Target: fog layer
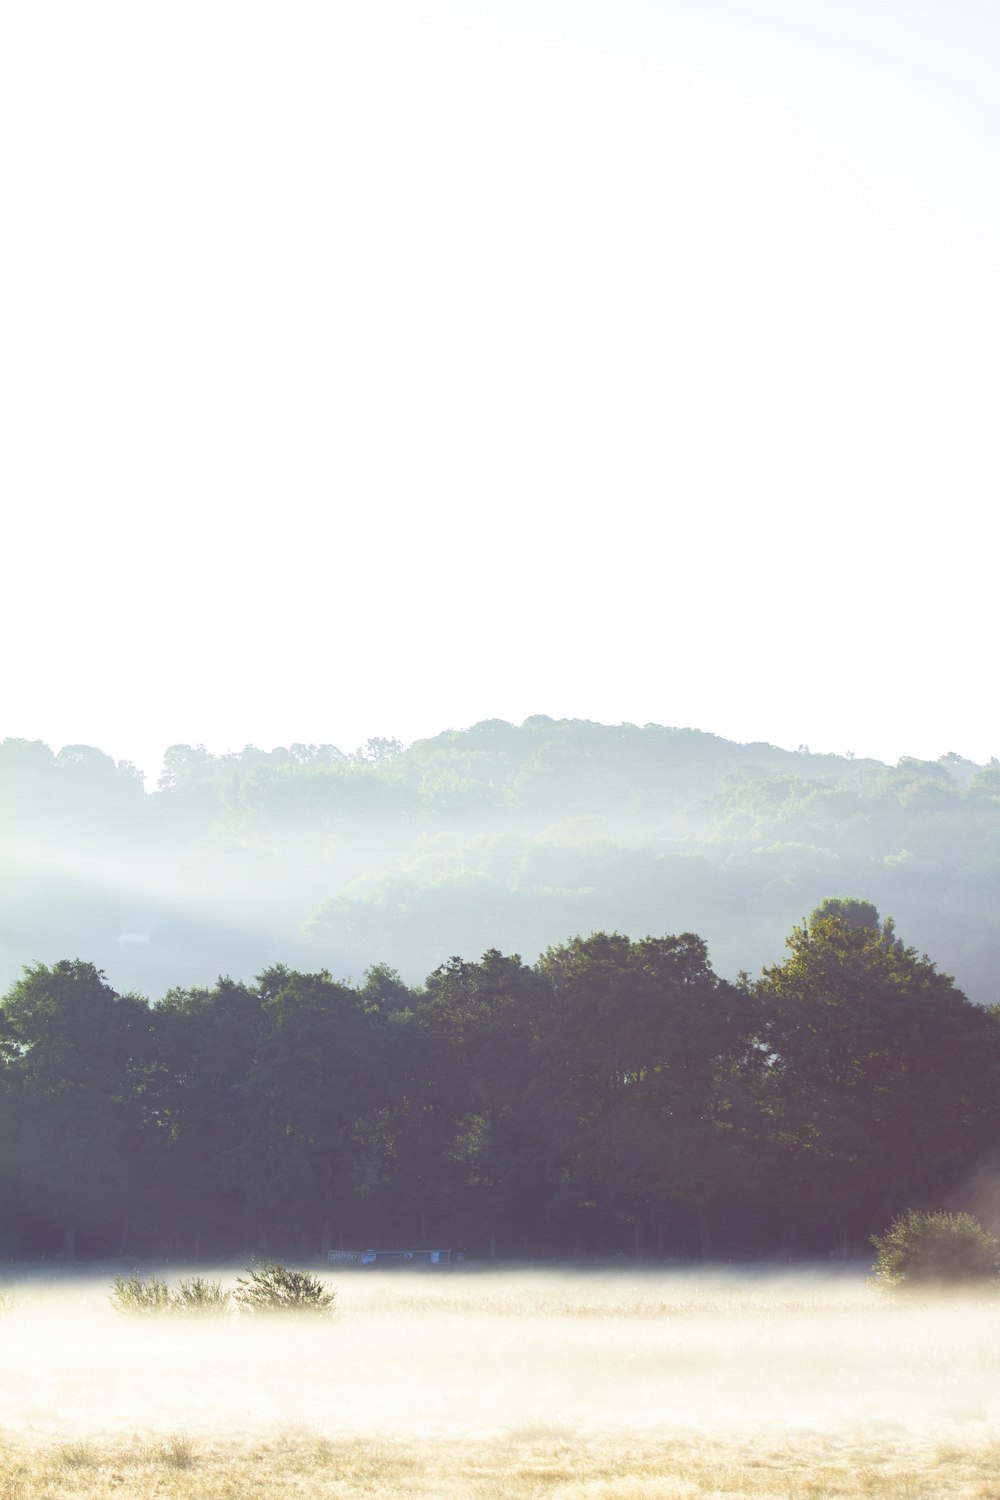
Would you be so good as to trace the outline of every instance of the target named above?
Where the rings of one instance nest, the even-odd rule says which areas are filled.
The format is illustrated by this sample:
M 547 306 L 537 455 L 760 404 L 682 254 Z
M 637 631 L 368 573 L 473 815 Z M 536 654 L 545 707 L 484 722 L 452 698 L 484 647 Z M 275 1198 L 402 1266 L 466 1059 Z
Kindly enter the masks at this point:
M 17 1306 L 3 1317 L 0 1399 L 5 1434 L 30 1443 L 182 1431 L 194 1437 L 238 1440 L 291 1431 L 329 1436 L 496 1437 L 529 1429 L 593 1435 L 610 1429 L 760 1449 L 788 1441 L 885 1445 L 910 1457 L 944 1441 L 981 1445 L 1000 1439 L 1000 1307 L 956 1300 L 891 1303 L 857 1277 L 661 1274 L 458 1273 L 421 1277 L 354 1272 L 337 1279 L 337 1311 L 331 1320 L 226 1318 L 201 1323 L 127 1319 L 114 1312 L 106 1299 L 110 1277 L 14 1284 Z

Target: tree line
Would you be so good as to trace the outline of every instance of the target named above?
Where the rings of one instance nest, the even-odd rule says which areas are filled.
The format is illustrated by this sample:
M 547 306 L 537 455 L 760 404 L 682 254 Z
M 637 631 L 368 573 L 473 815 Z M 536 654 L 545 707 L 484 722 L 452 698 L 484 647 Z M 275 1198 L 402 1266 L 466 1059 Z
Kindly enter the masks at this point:
M 248 984 L 223 977 L 212 987 L 171 990 L 158 1004 L 114 990 L 95 966 L 79 959 L 29 966 L 0 1003 L 0 1254 L 164 1254 L 193 1260 L 244 1254 L 320 1256 L 333 1247 L 455 1245 L 473 1254 L 518 1257 L 626 1254 L 640 1257 L 810 1255 L 862 1246 L 902 1209 L 958 1202 L 1000 1141 L 1000 1015 L 971 1004 L 948 976 L 902 941 L 867 901 L 827 900 L 793 933 L 783 962 L 732 983 L 714 973 L 704 941 L 693 933 L 639 939 L 602 931 L 549 949 L 532 965 L 494 949 L 475 962 L 452 958 L 415 987 L 381 964 L 356 985 L 276 964 Z

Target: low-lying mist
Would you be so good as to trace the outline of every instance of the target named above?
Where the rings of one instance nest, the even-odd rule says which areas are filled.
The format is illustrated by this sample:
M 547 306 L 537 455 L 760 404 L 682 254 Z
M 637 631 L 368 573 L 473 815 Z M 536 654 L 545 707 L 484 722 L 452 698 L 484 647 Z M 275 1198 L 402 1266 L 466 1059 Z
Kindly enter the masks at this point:
M 491 1272 L 470 1270 L 435 1274 L 348 1272 L 330 1278 L 338 1298 L 332 1318 L 226 1316 L 201 1320 L 124 1317 L 109 1304 L 112 1273 L 57 1278 L 9 1275 L 2 1288 L 14 1305 L 0 1316 L 0 1437 L 31 1445 L 181 1433 L 197 1441 L 251 1442 L 291 1432 L 321 1437 L 492 1442 L 531 1431 L 592 1438 L 599 1433 L 716 1445 L 751 1455 L 790 1442 L 818 1445 L 826 1452 L 890 1450 L 914 1460 L 936 1443 L 985 1446 L 1000 1441 L 1000 1304 L 956 1298 L 893 1301 L 859 1275 L 777 1274 Z

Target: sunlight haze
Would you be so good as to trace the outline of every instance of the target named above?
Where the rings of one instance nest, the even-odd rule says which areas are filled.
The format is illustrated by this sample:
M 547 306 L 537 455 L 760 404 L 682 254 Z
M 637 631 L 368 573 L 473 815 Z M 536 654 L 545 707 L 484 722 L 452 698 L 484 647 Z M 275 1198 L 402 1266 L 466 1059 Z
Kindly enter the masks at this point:
M 0 122 L 11 149 L 0 171 L 9 229 L 0 252 L 9 299 L 4 332 L 5 660 L 2 734 L 97 746 L 156 775 L 166 745 L 331 742 L 348 750 L 375 734 L 410 740 L 486 718 L 568 717 L 695 726 L 730 738 L 895 759 L 954 751 L 981 762 L 1000 751 L 992 703 L 993 557 L 986 527 L 996 493 L 998 21 L 985 5 L 865 4 L 507 0 L 175 5 L 8 0 L 0 25 Z

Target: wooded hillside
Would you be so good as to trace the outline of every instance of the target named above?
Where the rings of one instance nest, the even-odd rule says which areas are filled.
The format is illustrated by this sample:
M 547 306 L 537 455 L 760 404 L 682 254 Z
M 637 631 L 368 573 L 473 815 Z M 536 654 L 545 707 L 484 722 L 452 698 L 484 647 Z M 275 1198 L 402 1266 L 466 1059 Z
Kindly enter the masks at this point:
M 864 892 L 980 1004 L 1000 1000 L 1000 763 L 979 767 L 954 755 L 896 765 L 732 743 L 696 730 L 552 720 L 539 715 L 518 727 L 494 720 L 404 747 L 382 739 L 349 754 L 327 744 L 217 756 L 183 745 L 168 750 L 158 788 L 146 794 L 135 770 L 86 745 L 53 752 L 38 742 L 7 740 L 0 747 L 0 814 L 3 838 L 0 984 L 11 983 L 26 963 L 86 953 L 117 987 L 158 996 L 174 985 L 210 984 L 220 971 L 246 980 L 278 960 L 355 979 L 373 962 L 385 962 L 417 983 L 451 951 L 476 957 L 492 947 L 533 959 L 570 932 L 619 931 L 636 939 L 650 932 L 691 930 L 704 936 L 716 971 L 729 977 L 780 960 L 785 934 L 830 892 Z

